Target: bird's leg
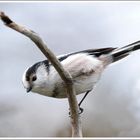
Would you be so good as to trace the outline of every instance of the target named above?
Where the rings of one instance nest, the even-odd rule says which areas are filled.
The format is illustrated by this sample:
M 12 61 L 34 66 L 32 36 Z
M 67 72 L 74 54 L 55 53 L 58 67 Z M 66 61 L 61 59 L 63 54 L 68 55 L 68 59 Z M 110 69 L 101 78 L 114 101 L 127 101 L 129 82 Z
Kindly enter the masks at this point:
M 88 91 L 87 91 L 82 99 L 79 103 L 78 105 L 79 107 L 79 111 L 80 109 L 79 114 L 83 113 L 83 111 L 84 109 L 80 107 L 80 106 L 88 94 L 91 90 L 90 90 Z M 70 113 L 69 111 L 69 115 L 70 117 Z
M 79 103 L 78 105 L 79 107 L 80 112 L 78 113 L 81 114 L 82 113 L 84 109 L 80 107 L 80 106 L 88 94 L 91 90 L 90 90 L 88 91 L 87 91 L 82 99 Z

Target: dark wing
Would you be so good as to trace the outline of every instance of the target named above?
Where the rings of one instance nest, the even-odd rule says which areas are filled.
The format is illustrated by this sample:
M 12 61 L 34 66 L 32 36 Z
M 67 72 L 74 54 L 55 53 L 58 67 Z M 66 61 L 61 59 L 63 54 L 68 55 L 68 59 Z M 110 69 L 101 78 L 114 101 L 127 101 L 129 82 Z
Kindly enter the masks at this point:
M 98 57 L 101 55 L 110 53 L 111 52 L 115 49 L 117 48 L 113 48 L 109 47 L 111 48 L 106 48 L 94 49 L 90 49 L 76 52 L 68 54 L 58 56 L 58 60 L 61 62 L 70 56 L 75 54 L 86 53 L 86 54 Z M 44 60 L 44 61 L 39 62 L 34 65 L 36 66 L 32 66 L 35 68 L 33 69 L 37 69 L 40 64 L 43 63 L 46 67 L 46 69 L 49 73 L 49 68 L 51 64 L 50 63 L 48 60 Z
M 94 49 L 90 49 L 76 52 L 64 55 L 60 56 L 58 56 L 58 58 L 60 62 L 64 60 L 70 56 L 76 54 L 82 53 L 86 53 L 90 55 L 92 55 L 98 57 L 101 55 L 110 53 L 111 52 L 115 49 L 117 48 L 113 48 L 109 47 L 111 48 L 106 48 Z

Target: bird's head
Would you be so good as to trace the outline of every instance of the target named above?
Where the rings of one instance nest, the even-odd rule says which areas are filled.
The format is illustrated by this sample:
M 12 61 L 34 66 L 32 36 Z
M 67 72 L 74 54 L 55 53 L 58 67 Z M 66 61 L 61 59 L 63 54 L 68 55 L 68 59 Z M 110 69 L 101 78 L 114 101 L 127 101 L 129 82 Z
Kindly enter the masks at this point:
M 48 64 L 47 62 L 49 61 L 44 60 L 46 61 L 39 62 L 33 65 L 26 70 L 25 71 L 23 75 L 22 80 L 23 85 L 27 92 L 33 91 L 34 92 L 39 92 L 40 89 L 44 87 L 42 86 L 44 86 L 47 79 L 48 71 Z

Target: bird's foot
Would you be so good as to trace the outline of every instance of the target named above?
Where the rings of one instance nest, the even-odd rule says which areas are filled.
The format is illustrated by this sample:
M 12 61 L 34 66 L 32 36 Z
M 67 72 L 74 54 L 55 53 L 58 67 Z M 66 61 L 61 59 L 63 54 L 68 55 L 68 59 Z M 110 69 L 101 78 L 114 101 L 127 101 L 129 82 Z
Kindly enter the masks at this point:
M 79 112 L 78 113 L 79 115 L 83 113 L 84 109 L 79 106 Z M 71 117 L 71 112 L 69 111 L 69 117 Z M 69 109 L 70 110 L 70 109 Z

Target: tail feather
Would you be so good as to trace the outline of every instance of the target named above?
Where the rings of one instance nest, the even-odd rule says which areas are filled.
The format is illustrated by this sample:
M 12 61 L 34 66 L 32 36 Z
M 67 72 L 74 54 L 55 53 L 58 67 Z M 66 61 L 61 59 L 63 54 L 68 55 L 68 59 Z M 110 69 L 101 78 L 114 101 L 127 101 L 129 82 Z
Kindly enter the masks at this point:
M 137 50 L 140 49 L 140 41 L 136 41 L 138 42 L 135 42 L 126 46 L 119 48 L 118 48 L 114 50 L 109 54 L 111 54 L 113 58 L 113 62 L 117 61 L 127 56 L 132 52 Z

